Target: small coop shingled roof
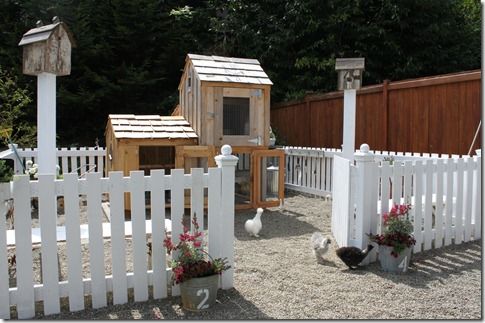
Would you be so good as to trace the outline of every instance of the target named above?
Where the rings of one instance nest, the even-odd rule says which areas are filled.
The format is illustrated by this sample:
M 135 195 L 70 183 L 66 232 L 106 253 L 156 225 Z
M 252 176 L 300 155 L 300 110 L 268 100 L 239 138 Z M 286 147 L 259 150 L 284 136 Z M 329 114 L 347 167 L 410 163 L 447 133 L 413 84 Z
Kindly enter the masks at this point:
M 188 122 L 181 116 L 140 115 L 126 114 L 117 115 L 111 114 L 109 116 L 114 135 L 118 139 L 189 139 L 198 138 L 195 132 Z
M 226 82 L 250 84 L 272 85 L 273 84 L 260 65 L 259 61 L 255 59 L 239 58 L 215 56 L 211 56 L 192 54 L 188 54 L 186 60 L 190 60 L 198 76 L 201 81 L 218 82 Z

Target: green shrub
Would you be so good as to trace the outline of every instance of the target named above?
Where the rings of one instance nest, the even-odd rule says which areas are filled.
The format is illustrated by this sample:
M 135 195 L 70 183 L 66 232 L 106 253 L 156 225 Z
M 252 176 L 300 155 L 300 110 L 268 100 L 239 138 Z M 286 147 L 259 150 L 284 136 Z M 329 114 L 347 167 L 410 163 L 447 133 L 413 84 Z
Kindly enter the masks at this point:
M 8 182 L 12 180 L 13 176 L 13 170 L 11 166 L 9 166 L 5 160 L 0 160 L 0 182 Z

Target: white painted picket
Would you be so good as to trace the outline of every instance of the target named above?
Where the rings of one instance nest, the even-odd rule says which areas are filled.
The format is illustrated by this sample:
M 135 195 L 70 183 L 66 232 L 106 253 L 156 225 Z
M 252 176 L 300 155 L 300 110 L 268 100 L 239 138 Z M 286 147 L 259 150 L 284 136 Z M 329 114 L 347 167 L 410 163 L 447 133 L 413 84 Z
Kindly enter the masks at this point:
M 60 309 L 59 291 L 58 280 L 59 276 L 57 262 L 57 255 L 56 222 L 56 206 L 55 179 L 54 175 L 39 175 L 39 186 L 43 188 L 39 190 L 39 218 L 41 230 L 41 236 L 42 242 L 41 246 L 42 270 L 42 280 L 44 287 L 44 293 L 49 296 L 44 298 L 44 313 L 47 315 L 59 313 Z
M 208 230 L 209 254 L 213 257 L 227 257 L 232 270 L 224 273 L 221 278 L 221 287 L 227 289 L 233 287 L 234 252 L 233 248 L 234 230 L 234 175 L 237 159 L 226 146 L 225 154 L 215 157 L 219 168 L 210 168 L 207 174 L 201 169 L 192 169 L 191 174 L 185 174 L 183 169 L 173 169 L 170 175 L 165 175 L 163 170 L 152 170 L 150 176 L 144 176 L 143 171 L 132 171 L 129 177 L 123 177 L 121 172 L 110 172 L 109 177 L 103 179 L 100 173 L 89 172 L 85 178 L 78 178 L 78 174 L 65 174 L 63 179 L 56 180 L 53 175 L 40 175 L 38 181 L 29 181 L 28 175 L 17 175 L 10 184 L 0 184 L 0 210 L 3 217 L 6 212 L 5 201 L 13 197 L 15 222 L 15 251 L 17 267 L 16 286 L 12 287 L 5 283 L 0 285 L 0 318 L 10 319 L 10 306 L 16 306 L 18 319 L 27 319 L 35 316 L 35 301 L 43 301 L 44 314 L 60 313 L 60 298 L 68 296 L 70 312 L 86 308 L 84 295 L 91 295 L 93 309 L 108 306 L 108 291 L 113 293 L 113 304 L 122 304 L 128 302 L 128 289 L 133 288 L 135 301 L 144 301 L 150 298 L 149 286 L 153 286 L 153 299 L 167 298 L 170 282 L 170 271 L 166 265 L 166 251 L 163 246 L 165 219 L 165 191 L 171 191 L 171 202 L 172 238 L 176 244 L 182 229 L 182 221 L 184 213 L 184 190 L 191 190 L 191 218 L 196 214 L 200 225 L 204 230 L 203 221 L 204 189 L 208 189 Z M 42 282 L 38 285 L 34 281 L 32 230 L 30 202 L 31 197 L 39 197 L 39 215 L 41 234 Z M 66 249 L 67 261 L 61 265 L 67 267 L 67 280 L 60 281 L 58 269 L 58 242 L 56 238 L 56 198 L 63 195 L 66 220 Z M 133 272 L 127 271 L 126 257 L 124 196 L 130 193 L 131 205 Z M 82 264 L 82 245 L 79 216 L 80 212 L 79 195 L 85 195 L 87 202 L 89 264 Z M 5 217 L 0 222 L 0 279 L 4 282 L 9 282 Z M 109 194 L 111 221 L 111 250 L 105 249 L 101 203 L 102 194 Z M 150 194 L 151 235 L 147 235 L 145 197 L 146 191 Z M 105 255 L 110 251 L 112 273 L 108 276 L 105 271 Z M 149 268 L 146 243 L 151 240 L 152 244 L 152 269 Z M 175 286 L 171 288 L 171 296 L 179 295 L 179 288 Z M 83 278 L 83 268 L 89 265 L 89 275 Z
M 166 237 L 165 230 L 158 229 L 164 227 L 165 215 L 165 207 L 156 201 L 165 201 L 165 181 L 164 172 L 161 170 L 151 170 L 151 177 L 153 178 L 151 190 L 151 208 L 152 230 L 152 245 L 157 246 L 163 245 L 163 242 Z M 159 248 L 152 248 L 152 259 L 153 281 L 153 298 L 158 299 L 167 297 L 167 284 L 163 283 L 167 281 L 167 273 L 165 269 L 166 259 L 166 255 L 164 251 Z M 157 185 L 161 188 L 162 189 L 157 189 Z M 120 239 L 122 243 L 125 240 Z M 121 287 L 120 290 L 124 290 Z
M 126 265 L 126 246 L 124 230 L 124 223 L 125 219 L 124 210 L 123 177 L 123 173 L 119 171 L 109 173 L 109 184 L 110 218 L 111 229 L 112 259 L 113 294 L 113 304 L 123 304 L 128 301 L 127 288 Z M 154 188 L 152 185 L 152 192 Z M 154 176 L 151 177 L 155 180 Z
M 76 311 L 84 309 L 84 299 L 82 271 L 81 243 L 80 239 L 67 239 L 66 244 L 67 256 L 69 301 L 70 311 Z M 79 195 L 78 178 L 77 174 L 64 174 L 64 206 L 66 226 L 66 236 L 71 237 L 81 237 L 80 228 L 79 203 Z
M 332 231 L 339 245 L 352 245 L 364 248 L 368 241 L 365 233 L 382 233 L 382 215 L 387 212 L 393 204 L 411 203 L 414 224 L 415 253 L 452 244 L 458 244 L 481 238 L 481 156 L 460 158 L 456 156 L 449 158 L 439 158 L 435 156 L 404 161 L 382 162 L 368 151 L 363 154 L 355 153 L 355 167 L 347 160 L 336 157 L 334 163 L 338 160 L 339 166 L 335 163 L 333 177 L 338 177 L 339 181 L 335 182 L 333 194 Z M 348 182 L 347 178 L 351 180 L 351 188 L 346 190 L 339 189 Z M 347 210 L 338 206 L 350 202 Z M 341 167 L 344 163 L 349 171 L 342 172 Z
M 58 165 L 60 166 L 60 174 L 72 173 L 72 172 L 76 173 L 81 177 L 90 172 L 101 172 L 103 175 L 105 171 L 106 152 L 104 147 L 81 147 L 79 148 L 58 148 L 56 153 Z M 17 145 L 10 145 L 9 149 L 0 153 L 0 159 L 12 159 L 14 162 L 14 174 L 18 175 L 23 174 L 26 166 L 26 161 L 30 159 L 33 163 L 37 163 L 37 156 L 38 152 L 37 148 L 18 148 Z
M 0 282 L 9 282 L 8 263 L 8 258 L 6 240 L 7 239 L 6 234 L 6 223 L 2 217 L 0 220 Z M 9 292 L 8 288 L 0 288 L 0 319 L 8 319 L 10 311 L 10 303 Z M 7 205 L 5 201 L 11 197 L 10 192 L 10 183 L 0 183 L 0 214 L 6 214 L 8 210 Z

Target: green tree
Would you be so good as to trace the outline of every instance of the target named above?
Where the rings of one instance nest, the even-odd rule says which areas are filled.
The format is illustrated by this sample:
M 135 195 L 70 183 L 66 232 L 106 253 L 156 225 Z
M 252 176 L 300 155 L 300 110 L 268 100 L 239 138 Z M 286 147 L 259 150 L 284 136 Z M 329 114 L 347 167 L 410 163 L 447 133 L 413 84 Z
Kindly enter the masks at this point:
M 205 1 L 157 0 L 114 0 L 106 1 L 84 0 L 0 0 L 0 65 L 16 76 L 18 87 L 35 92 L 36 78 L 21 74 L 21 49 L 17 46 L 22 34 L 34 26 L 38 18 L 47 23 L 56 15 L 67 24 L 73 33 L 77 46 L 72 52 L 72 75 L 58 78 L 57 127 L 60 145 L 77 144 L 92 145 L 96 138 L 103 139 L 108 114 L 122 113 L 145 114 L 169 114 L 178 101 L 178 86 L 187 53 L 257 58 L 273 82 L 272 103 L 300 97 L 309 91 L 332 91 L 336 89 L 335 57 L 366 57 L 364 84 L 373 84 L 388 79 L 395 80 L 480 68 L 480 35 L 481 29 L 480 4 L 479 0 L 325 0 L 209 0 Z M 35 124 L 35 110 L 28 108 L 21 120 Z
M 19 87 L 16 77 L 11 75 L 0 67 L 0 137 L 4 146 L 12 142 L 24 147 L 35 147 L 36 135 L 36 127 L 32 126 L 29 122 L 25 121 L 25 118 L 32 109 L 31 104 L 32 100 L 27 89 Z

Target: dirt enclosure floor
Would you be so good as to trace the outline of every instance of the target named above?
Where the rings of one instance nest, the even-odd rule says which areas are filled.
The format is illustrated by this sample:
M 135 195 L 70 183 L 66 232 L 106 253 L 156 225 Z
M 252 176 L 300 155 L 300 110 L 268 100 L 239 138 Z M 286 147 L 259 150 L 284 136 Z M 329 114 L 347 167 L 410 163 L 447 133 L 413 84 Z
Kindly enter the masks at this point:
M 233 289 L 219 291 L 216 305 L 206 311 L 195 313 L 183 310 L 180 305 L 180 297 L 170 297 L 166 299 L 120 305 L 94 310 L 90 309 L 74 313 L 68 313 L 67 304 L 63 304 L 63 314 L 47 316 L 37 315 L 38 319 L 210 319 L 215 320 L 238 319 L 462 319 L 481 319 L 481 271 L 482 267 L 481 252 L 481 240 L 459 245 L 454 245 L 413 255 L 411 266 L 406 274 L 393 274 L 381 272 L 378 262 L 351 272 L 335 255 L 336 244 L 332 237 L 331 248 L 327 254 L 325 264 L 318 264 L 311 252 L 309 240 L 313 232 L 318 231 L 330 236 L 331 201 L 290 193 L 286 198 L 284 208 L 267 208 L 262 217 L 263 227 L 259 238 L 250 238 L 244 230 L 244 222 L 255 215 L 254 210 L 235 213 L 235 283 Z

